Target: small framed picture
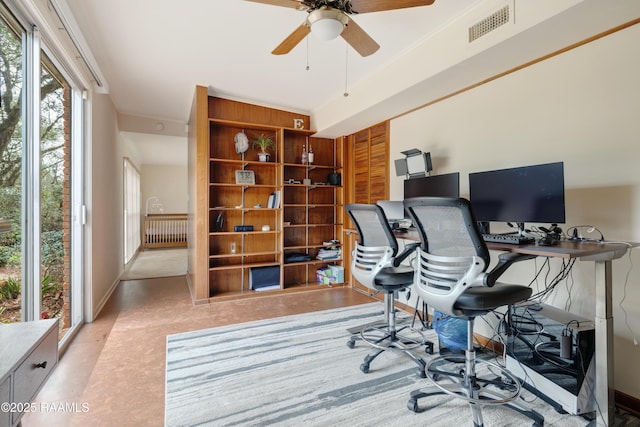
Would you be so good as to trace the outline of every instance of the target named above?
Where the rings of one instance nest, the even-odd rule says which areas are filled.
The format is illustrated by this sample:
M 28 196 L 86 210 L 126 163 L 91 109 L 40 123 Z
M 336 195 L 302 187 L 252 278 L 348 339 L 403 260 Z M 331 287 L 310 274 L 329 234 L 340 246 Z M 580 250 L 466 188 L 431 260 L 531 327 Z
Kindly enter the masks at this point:
M 253 170 L 236 170 L 235 172 L 235 176 L 236 184 L 253 185 L 255 184 L 255 174 Z

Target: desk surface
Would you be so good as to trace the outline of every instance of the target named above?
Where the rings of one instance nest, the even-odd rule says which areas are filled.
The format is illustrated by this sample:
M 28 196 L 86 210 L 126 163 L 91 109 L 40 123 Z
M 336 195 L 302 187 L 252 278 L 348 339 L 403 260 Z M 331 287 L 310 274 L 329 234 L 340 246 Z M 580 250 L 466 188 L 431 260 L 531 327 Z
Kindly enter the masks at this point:
M 597 256 L 603 256 L 607 259 L 615 259 L 624 255 L 629 249 L 640 245 L 639 243 L 608 242 L 580 241 L 561 240 L 558 244 L 545 246 L 533 243 L 531 244 L 518 245 L 505 243 L 486 242 L 487 247 L 491 250 L 528 254 L 545 257 L 568 258 L 581 258 Z M 395 233 L 396 237 L 400 239 L 415 240 L 420 240 L 418 233 L 415 229 L 408 230 L 410 231 Z
M 488 249 L 522 253 L 546 257 L 575 258 L 580 258 L 606 254 L 611 259 L 620 258 L 629 248 L 638 245 L 631 243 L 602 243 L 589 241 L 587 242 L 578 242 L 563 240 L 556 245 L 548 246 L 544 246 L 533 244 L 519 245 L 515 245 L 499 243 L 487 243 Z

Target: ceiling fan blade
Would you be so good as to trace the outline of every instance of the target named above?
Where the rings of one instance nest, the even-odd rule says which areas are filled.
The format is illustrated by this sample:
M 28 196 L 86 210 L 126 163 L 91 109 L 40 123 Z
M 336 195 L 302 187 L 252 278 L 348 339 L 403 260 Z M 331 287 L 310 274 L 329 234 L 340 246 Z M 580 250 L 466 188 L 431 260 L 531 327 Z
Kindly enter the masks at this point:
M 305 22 L 297 28 L 274 49 L 271 53 L 275 55 L 280 55 L 289 53 L 293 48 L 309 34 L 310 30 L 309 26 Z
M 270 5 L 286 7 L 290 8 L 301 9 L 301 0 L 245 0 L 248 1 L 266 4 Z
M 349 21 L 342 32 L 341 37 L 358 52 L 361 56 L 366 57 L 376 52 L 380 47 L 361 27 L 357 25 L 353 19 L 349 19 Z
M 436 0 L 351 0 L 352 8 L 354 12 L 361 13 L 375 12 L 398 9 L 432 5 Z

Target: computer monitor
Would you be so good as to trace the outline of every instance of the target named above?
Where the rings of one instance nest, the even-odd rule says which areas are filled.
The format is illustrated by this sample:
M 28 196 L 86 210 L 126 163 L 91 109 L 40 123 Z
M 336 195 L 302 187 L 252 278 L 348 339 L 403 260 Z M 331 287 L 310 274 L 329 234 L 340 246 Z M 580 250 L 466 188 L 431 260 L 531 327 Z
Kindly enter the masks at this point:
M 481 222 L 495 221 L 500 222 L 516 223 L 520 232 L 524 232 L 524 223 L 565 223 L 565 204 L 563 162 L 552 163 L 473 173 L 469 173 L 469 196 L 476 219 Z
M 391 223 L 397 222 L 402 220 L 405 218 L 405 214 L 403 201 L 385 200 L 379 200 L 377 203 L 382 209 L 388 221 Z
M 409 179 L 404 180 L 404 199 L 415 197 L 459 197 L 459 172 L 452 173 Z

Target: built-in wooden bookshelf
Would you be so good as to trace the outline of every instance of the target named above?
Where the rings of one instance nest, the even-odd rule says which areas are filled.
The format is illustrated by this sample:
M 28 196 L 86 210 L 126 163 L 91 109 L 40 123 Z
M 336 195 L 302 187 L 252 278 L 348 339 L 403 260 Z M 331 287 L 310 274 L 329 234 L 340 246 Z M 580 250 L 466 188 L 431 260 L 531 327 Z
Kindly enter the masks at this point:
M 313 137 L 314 131 L 307 129 L 310 119 L 305 115 L 209 96 L 205 87 L 197 87 L 191 116 L 189 140 L 189 159 L 190 219 L 188 279 L 195 303 L 221 299 L 252 297 L 270 293 L 325 288 L 329 286 L 316 283 L 316 270 L 331 264 L 342 265 L 342 255 L 331 259 L 316 259 L 329 242 L 332 248 L 340 250 L 344 215 L 342 186 L 329 184 L 329 174 L 342 174 L 343 156 L 341 140 Z M 263 134 L 276 142 L 267 162 L 258 161 L 257 150 L 250 143 L 248 151 L 237 153 L 233 139 L 240 133 L 244 133 L 250 141 Z M 280 282 L 275 290 L 257 292 L 249 288 L 252 268 L 269 266 L 279 269 Z M 302 147 L 313 147 L 315 161 L 311 164 L 301 164 Z M 251 172 L 252 182 L 237 181 L 238 171 Z M 277 194 L 278 205 L 270 205 L 270 197 Z M 300 260 L 300 255 L 305 255 L 309 258 Z

